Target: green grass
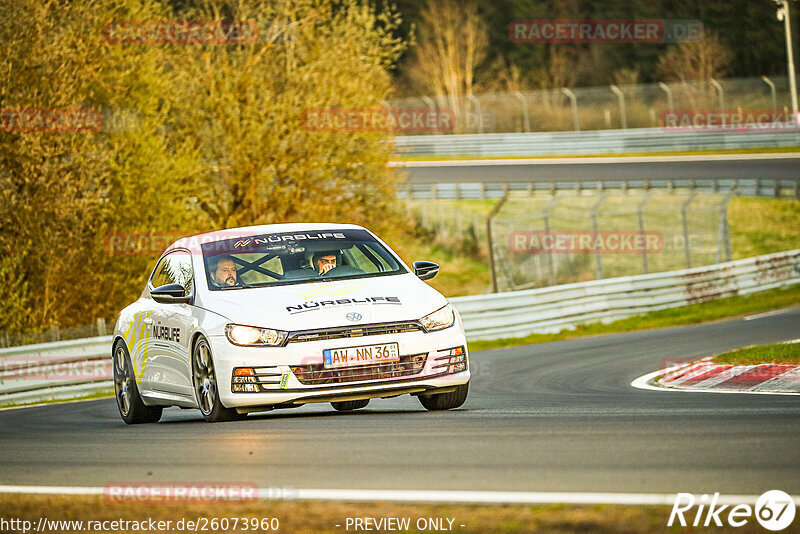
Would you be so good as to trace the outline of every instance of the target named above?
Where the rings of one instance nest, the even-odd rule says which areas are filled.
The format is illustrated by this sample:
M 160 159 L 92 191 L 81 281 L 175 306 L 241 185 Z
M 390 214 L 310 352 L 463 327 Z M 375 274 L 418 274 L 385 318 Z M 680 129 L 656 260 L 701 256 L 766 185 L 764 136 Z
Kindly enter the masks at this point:
M 750 365 L 770 363 L 793 364 L 800 364 L 800 343 L 781 343 L 758 346 L 753 346 L 740 349 L 718 355 L 713 358 L 713 362 L 719 364 Z
M 686 151 L 633 152 L 616 153 L 585 154 L 563 154 L 520 156 L 506 156 L 488 157 L 481 155 L 464 155 L 450 156 L 432 155 L 416 156 L 395 154 L 391 160 L 399 162 L 406 161 L 438 161 L 484 159 L 489 160 L 512 159 L 537 159 L 560 158 L 638 157 L 647 156 L 677 156 L 731 154 L 791 153 L 800 152 L 800 147 L 765 147 L 761 148 L 725 149 Z
M 14 408 L 27 406 L 38 405 L 62 403 L 82 401 L 104 398 L 113 398 L 114 394 L 113 389 L 109 391 L 101 391 L 90 395 L 86 395 L 68 399 L 56 399 L 44 401 L 37 401 L 24 403 L 0 404 L 0 409 Z
M 734 259 L 746 258 L 780 251 L 800 248 L 800 200 L 737 197 L 732 200 L 728 208 L 728 214 L 732 248 Z
M 428 260 L 439 264 L 441 268 L 438 274 L 428 282 L 433 287 L 447 297 L 483 293 L 490 284 L 489 270 L 486 263 L 471 257 L 455 253 L 443 247 L 428 243 L 408 242 L 395 248 L 401 256 L 409 265 L 416 260 Z
M 578 337 L 643 330 L 700 323 L 800 305 L 800 284 L 786 288 L 776 289 L 746 296 L 738 296 L 645 314 L 624 319 L 607 324 L 596 323 L 578 326 L 575 330 L 565 330 L 556 334 L 533 334 L 526 337 L 471 341 L 468 345 L 470 350 L 481 350 L 564 340 Z
M 234 518 L 247 519 L 278 518 L 280 526 L 277 532 L 307 532 L 336 534 L 345 532 L 344 518 L 382 518 L 393 517 L 410 519 L 409 532 L 433 532 L 428 529 L 422 531 L 415 529 L 418 518 L 453 518 L 453 531 L 463 534 L 543 532 L 553 534 L 584 533 L 613 533 L 642 534 L 698 531 L 694 529 L 668 528 L 667 524 L 671 508 L 667 506 L 588 505 L 488 505 L 368 502 L 283 501 L 217 501 L 210 503 L 154 502 L 117 502 L 102 496 L 68 495 L 32 495 L 0 494 L 0 517 L 20 519 L 31 522 L 34 528 L 43 515 L 50 520 L 133 521 L 173 521 L 171 531 L 180 532 L 188 530 L 174 530 L 175 522 L 183 519 L 195 521 L 199 518 Z M 705 532 L 746 534 L 764 531 L 752 517 L 743 527 L 735 528 L 727 526 L 701 530 Z M 118 532 L 141 532 L 130 528 Z M 242 532 L 241 522 L 238 529 L 227 532 Z

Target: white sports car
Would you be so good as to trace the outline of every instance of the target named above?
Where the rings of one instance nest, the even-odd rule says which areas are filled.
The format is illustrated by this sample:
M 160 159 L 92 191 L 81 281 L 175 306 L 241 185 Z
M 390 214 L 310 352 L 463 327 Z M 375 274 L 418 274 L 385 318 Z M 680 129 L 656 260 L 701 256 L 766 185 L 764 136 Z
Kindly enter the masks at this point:
M 333 224 L 279 224 L 225 230 L 181 239 L 170 246 L 157 262 L 139 299 L 121 312 L 115 326 L 112 352 L 116 398 L 121 416 L 127 424 L 159 421 L 163 407 L 199 408 L 207 422 L 244 418 L 248 412 L 295 407 L 308 403 L 330 402 L 335 410 L 346 411 L 365 407 L 370 399 L 412 394 L 430 411 L 460 407 L 466 400 L 470 378 L 466 339 L 459 314 L 441 294 L 423 282 L 438 273 L 438 264 L 417 261 L 410 270 L 386 244 L 361 226 Z

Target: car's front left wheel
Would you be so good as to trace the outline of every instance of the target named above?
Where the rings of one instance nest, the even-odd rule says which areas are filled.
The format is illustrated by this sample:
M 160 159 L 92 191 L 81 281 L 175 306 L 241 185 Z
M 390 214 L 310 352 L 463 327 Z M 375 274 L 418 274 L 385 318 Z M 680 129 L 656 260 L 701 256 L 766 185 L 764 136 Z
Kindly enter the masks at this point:
M 366 407 L 369 403 L 369 399 L 364 399 L 362 400 L 331 402 L 332 407 L 337 411 L 351 411 L 362 408 Z
M 197 403 L 205 420 L 209 422 L 221 422 L 245 419 L 247 414 L 238 414 L 235 409 L 224 407 L 220 400 L 217 377 L 209 344 L 205 337 L 199 337 L 194 346 L 192 356 L 192 363 L 193 381 Z
M 113 358 L 113 371 L 115 395 L 120 415 L 126 424 L 156 423 L 160 420 L 162 413 L 162 407 L 145 405 L 139 393 L 128 350 L 122 341 L 118 341 L 114 347 Z

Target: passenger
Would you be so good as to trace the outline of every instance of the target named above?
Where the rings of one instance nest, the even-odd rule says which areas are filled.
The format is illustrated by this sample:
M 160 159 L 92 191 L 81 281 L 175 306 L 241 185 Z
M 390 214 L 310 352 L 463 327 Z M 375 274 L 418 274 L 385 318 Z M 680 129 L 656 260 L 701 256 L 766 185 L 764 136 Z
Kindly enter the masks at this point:
M 318 275 L 322 276 L 331 270 L 337 267 L 338 251 L 324 251 L 315 253 L 312 258 L 312 264 Z

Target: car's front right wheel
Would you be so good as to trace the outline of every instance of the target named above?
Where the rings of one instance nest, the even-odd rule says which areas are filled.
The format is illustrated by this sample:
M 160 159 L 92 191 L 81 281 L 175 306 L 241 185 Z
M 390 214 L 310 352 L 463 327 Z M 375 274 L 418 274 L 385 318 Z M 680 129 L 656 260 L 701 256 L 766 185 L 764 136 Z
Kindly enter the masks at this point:
M 207 340 L 203 337 L 199 337 L 195 343 L 192 354 L 192 362 L 193 380 L 197 404 L 205 420 L 209 422 L 220 422 L 246 419 L 246 414 L 239 414 L 235 409 L 224 407 L 220 400 L 216 373 L 210 347 Z
M 419 395 L 418 398 L 423 407 L 430 411 L 445 410 L 456 408 L 464 404 L 468 395 L 469 387 L 468 383 L 462 385 L 456 386 L 455 390 L 448 393 L 444 393 L 424 395 Z

